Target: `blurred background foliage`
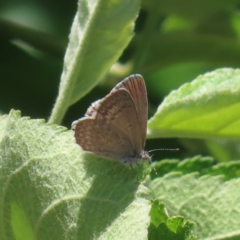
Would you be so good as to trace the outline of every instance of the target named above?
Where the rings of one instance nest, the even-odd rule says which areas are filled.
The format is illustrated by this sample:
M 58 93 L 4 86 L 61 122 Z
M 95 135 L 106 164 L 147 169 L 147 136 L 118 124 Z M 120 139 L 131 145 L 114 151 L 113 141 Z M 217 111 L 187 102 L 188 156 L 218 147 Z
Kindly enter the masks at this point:
M 240 0 L 143 0 L 139 16 L 136 22 L 134 37 L 120 58 L 118 63 L 114 65 L 98 86 L 77 103 L 71 106 L 62 124 L 70 129 L 71 122 L 83 116 L 88 106 L 94 101 L 105 96 L 116 83 L 131 73 L 139 73 L 144 76 L 148 90 L 149 104 L 149 118 L 153 115 L 160 103 L 169 92 L 177 88 L 186 82 L 190 82 L 200 74 L 222 67 L 238 67 L 240 63 Z M 57 2 L 44 0 L 33 1 L 29 0 L 9 0 L 0 2 L 0 30 L 1 34 L 0 43 L 0 111 L 7 114 L 12 108 L 21 110 L 23 116 L 48 119 L 57 95 L 59 82 L 63 64 L 63 59 L 73 18 L 77 8 L 77 2 L 72 0 L 61 0 Z M 146 149 L 163 148 L 181 148 L 178 152 L 163 151 L 154 153 L 154 159 L 191 157 L 197 154 L 214 156 L 217 161 L 237 160 L 240 150 L 236 141 L 220 140 L 166 139 L 149 139 L 147 143 Z

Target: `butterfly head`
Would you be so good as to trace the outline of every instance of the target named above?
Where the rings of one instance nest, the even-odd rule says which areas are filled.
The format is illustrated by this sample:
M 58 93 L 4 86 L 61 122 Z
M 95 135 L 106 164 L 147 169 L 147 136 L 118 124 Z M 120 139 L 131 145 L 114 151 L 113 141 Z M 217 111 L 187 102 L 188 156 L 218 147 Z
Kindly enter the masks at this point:
M 149 161 L 151 164 L 152 160 L 152 156 L 149 155 L 148 151 L 144 151 L 144 149 L 141 154 L 141 159 L 145 161 Z
M 139 165 L 137 164 L 141 161 L 147 161 L 151 163 L 151 157 L 148 152 L 143 150 L 140 155 L 136 155 L 134 154 L 133 156 L 129 157 L 124 157 L 122 160 L 123 163 L 126 164 L 135 164 Z

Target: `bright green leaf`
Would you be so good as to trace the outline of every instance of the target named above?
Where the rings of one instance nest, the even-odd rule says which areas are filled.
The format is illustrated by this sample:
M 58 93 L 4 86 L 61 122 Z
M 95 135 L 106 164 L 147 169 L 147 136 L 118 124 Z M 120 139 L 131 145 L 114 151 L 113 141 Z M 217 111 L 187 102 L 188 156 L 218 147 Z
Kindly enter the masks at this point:
M 156 199 L 152 201 L 152 208 L 150 213 L 151 217 L 151 224 L 149 227 L 149 232 L 148 239 L 170 239 L 174 240 L 179 239 L 179 240 L 196 239 L 195 235 L 193 233 L 194 227 L 194 223 L 188 221 L 184 222 L 184 218 L 181 216 L 177 216 L 169 217 L 164 203 L 161 202 L 157 199 Z
M 140 6 L 140 0 L 133 1 L 131 0 L 118 0 L 114 1 L 94 0 L 93 1 L 79 0 L 78 5 L 78 11 L 73 22 L 70 35 L 70 41 L 66 53 L 64 61 L 64 68 L 62 74 L 58 98 L 51 117 L 49 121 L 59 123 L 63 117 L 68 107 L 77 101 L 93 88 L 114 62 L 118 59 L 133 36 L 133 32 L 134 22 L 137 16 Z
M 150 213 L 151 218 L 151 222 L 157 227 L 158 227 L 160 223 L 164 222 L 164 224 L 167 220 L 168 216 L 165 208 L 164 203 L 158 203 L 160 202 L 156 199 L 154 200 L 152 200 L 152 207 Z
M 177 90 L 172 92 L 166 97 L 153 118 L 149 120 L 149 137 L 180 137 L 203 138 L 218 138 L 222 137 L 229 138 L 240 138 L 240 69 L 234 69 L 226 68 L 214 71 L 198 77 L 198 78 L 191 83 L 185 84 Z
M 168 219 L 167 224 L 168 228 L 172 230 L 175 234 L 176 233 L 178 232 L 180 228 L 182 228 L 184 224 L 184 220 L 183 217 L 176 216 L 178 217 L 173 217 Z

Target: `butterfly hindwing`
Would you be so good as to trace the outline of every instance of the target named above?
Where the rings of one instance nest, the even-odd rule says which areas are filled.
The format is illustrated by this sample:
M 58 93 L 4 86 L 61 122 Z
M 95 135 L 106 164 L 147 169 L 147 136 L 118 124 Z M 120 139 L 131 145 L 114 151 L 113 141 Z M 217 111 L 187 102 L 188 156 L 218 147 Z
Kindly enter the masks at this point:
M 133 154 L 133 150 L 129 141 L 129 140 L 115 130 L 115 128 L 108 124 L 103 120 L 99 120 L 87 118 L 81 118 L 77 123 L 75 127 L 75 138 L 77 143 L 81 146 L 83 150 L 92 152 L 98 155 L 109 158 L 121 160 L 125 158 L 129 153 Z

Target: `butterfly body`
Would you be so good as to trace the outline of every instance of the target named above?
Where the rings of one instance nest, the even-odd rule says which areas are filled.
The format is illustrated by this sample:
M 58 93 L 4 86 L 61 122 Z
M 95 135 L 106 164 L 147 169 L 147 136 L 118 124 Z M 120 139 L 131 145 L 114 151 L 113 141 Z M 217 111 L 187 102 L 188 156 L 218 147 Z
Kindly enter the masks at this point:
M 148 108 L 146 87 L 143 79 L 141 75 L 135 74 L 126 78 L 115 86 L 109 94 L 102 99 L 95 101 L 88 109 L 84 117 L 72 123 L 72 127 L 75 131 L 75 138 L 77 143 L 81 146 L 83 150 L 92 152 L 98 155 L 108 158 L 119 160 L 123 163 L 133 164 L 143 160 L 151 161 L 151 158 L 147 152 L 143 150 L 145 145 L 147 122 L 147 116 Z

